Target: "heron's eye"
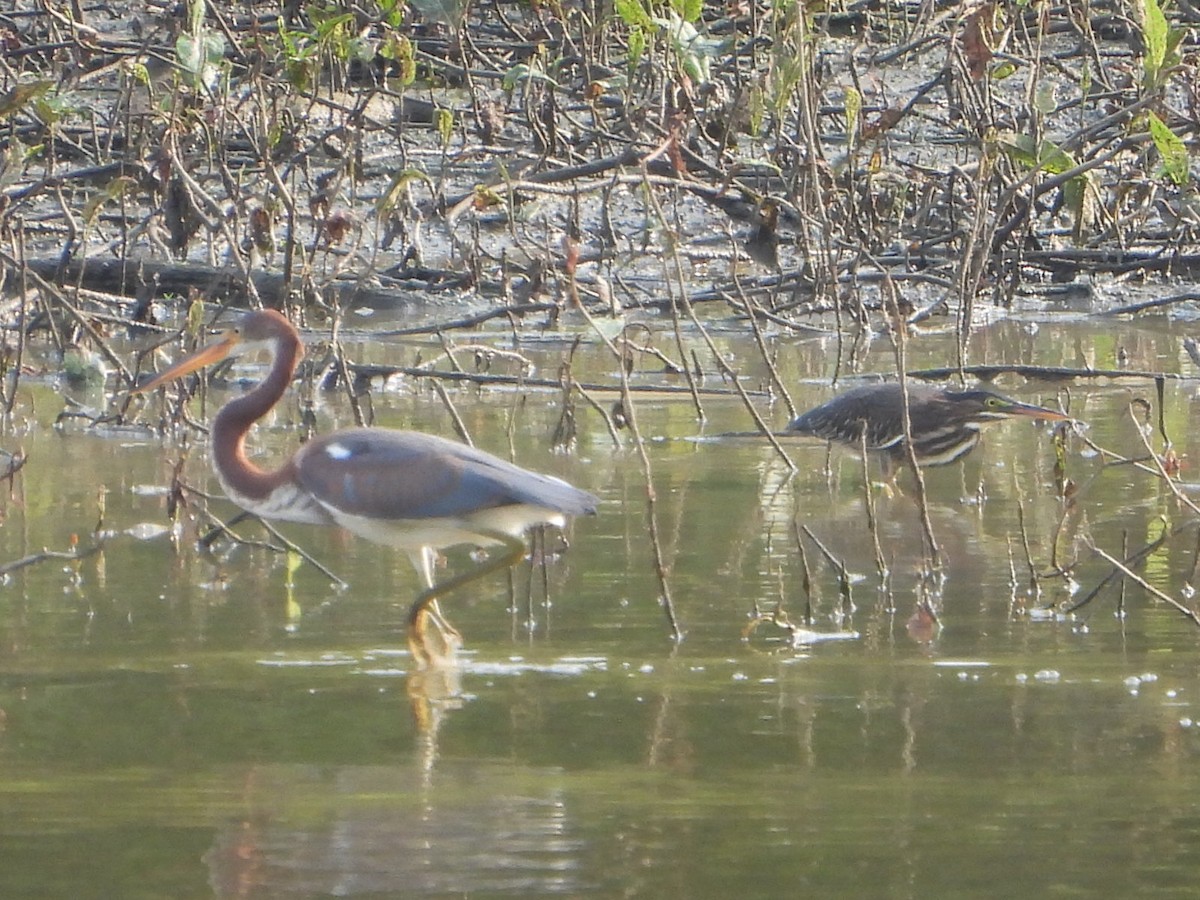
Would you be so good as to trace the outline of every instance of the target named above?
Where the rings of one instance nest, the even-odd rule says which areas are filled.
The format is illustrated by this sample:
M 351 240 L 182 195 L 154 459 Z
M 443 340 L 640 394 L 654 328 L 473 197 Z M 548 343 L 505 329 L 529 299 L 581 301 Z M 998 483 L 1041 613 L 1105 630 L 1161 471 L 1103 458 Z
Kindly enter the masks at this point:
M 989 397 L 986 402 L 989 407 L 998 407 L 1002 405 L 1002 403 L 999 398 L 995 397 Z

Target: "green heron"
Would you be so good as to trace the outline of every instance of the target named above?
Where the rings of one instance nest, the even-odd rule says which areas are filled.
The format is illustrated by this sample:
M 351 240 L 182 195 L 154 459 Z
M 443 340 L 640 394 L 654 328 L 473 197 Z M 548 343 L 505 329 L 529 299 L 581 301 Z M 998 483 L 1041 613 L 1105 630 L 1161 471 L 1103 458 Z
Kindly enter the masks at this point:
M 977 445 L 982 426 L 990 422 L 1016 417 L 1065 422 L 1069 417 L 1057 411 L 1016 401 L 983 389 L 958 390 L 922 384 L 909 384 L 908 389 L 910 431 L 918 464 L 924 466 L 947 464 L 962 457 Z M 861 447 L 864 436 L 867 450 L 881 454 L 887 478 L 907 457 L 903 416 L 903 389 L 899 383 L 879 383 L 854 388 L 803 414 L 789 423 L 786 431 L 843 443 L 856 448 Z

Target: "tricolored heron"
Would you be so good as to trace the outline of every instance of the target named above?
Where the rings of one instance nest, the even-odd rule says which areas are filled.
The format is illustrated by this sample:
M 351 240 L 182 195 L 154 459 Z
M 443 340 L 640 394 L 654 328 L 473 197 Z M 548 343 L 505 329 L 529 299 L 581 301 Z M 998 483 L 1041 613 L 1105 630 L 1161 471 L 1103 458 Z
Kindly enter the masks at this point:
M 247 458 L 244 444 L 250 428 L 282 398 L 304 353 L 299 333 L 284 316 L 272 309 L 246 313 L 237 325 L 189 357 L 135 390 L 143 393 L 228 356 L 258 349 L 269 349 L 273 360 L 268 374 L 254 389 L 222 406 L 211 425 L 212 462 L 219 481 L 230 500 L 261 518 L 311 524 L 339 525 L 368 540 L 406 550 L 424 585 L 408 616 L 410 648 L 419 662 L 430 664 L 453 653 L 461 638 L 438 609 L 437 598 L 487 574 L 513 566 L 525 553 L 524 532 L 538 524 L 564 525 L 568 516 L 595 513 L 598 498 L 552 476 L 531 472 L 483 451 L 433 435 L 380 428 L 349 428 L 312 439 L 275 470 L 263 470 Z M 505 552 L 464 573 L 435 585 L 432 572 L 436 550 L 466 544 L 504 546 Z M 431 651 L 426 621 L 432 620 L 442 643 L 439 653 Z
M 1065 422 L 1069 417 L 1057 411 L 1016 401 L 987 390 L 959 390 L 922 384 L 909 384 L 908 389 L 909 429 L 917 463 L 925 467 L 953 462 L 972 450 L 979 441 L 981 428 L 988 423 L 1016 417 Z M 866 450 L 881 455 L 886 478 L 907 459 L 903 413 L 903 388 L 899 383 L 889 382 L 861 386 L 847 391 L 792 420 L 785 430 L 789 432 L 810 435 L 860 448 L 865 437 Z

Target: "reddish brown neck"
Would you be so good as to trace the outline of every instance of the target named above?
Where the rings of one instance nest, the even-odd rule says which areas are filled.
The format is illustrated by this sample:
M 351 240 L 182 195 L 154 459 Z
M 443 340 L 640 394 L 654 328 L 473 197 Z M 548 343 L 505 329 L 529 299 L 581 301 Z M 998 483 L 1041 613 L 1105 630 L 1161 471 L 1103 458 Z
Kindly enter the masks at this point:
M 302 355 L 301 343 L 296 335 L 281 335 L 273 342 L 273 361 L 267 377 L 249 392 L 227 403 L 216 415 L 212 428 L 212 443 L 215 468 L 226 486 L 241 496 L 252 499 L 265 499 L 290 477 L 288 465 L 272 471 L 262 469 L 246 458 L 244 443 L 246 436 L 253 424 L 267 414 L 283 396 Z

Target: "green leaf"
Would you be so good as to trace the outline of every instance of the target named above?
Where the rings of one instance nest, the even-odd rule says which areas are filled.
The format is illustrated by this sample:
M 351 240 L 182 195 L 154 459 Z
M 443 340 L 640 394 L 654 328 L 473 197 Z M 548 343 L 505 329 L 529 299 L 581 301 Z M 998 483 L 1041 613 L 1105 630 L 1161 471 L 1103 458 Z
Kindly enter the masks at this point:
M 644 55 L 646 43 L 645 32 L 639 27 L 632 30 L 629 35 L 628 44 L 628 65 L 631 70 L 637 67 Z
M 1072 235 L 1077 245 L 1083 243 L 1094 228 L 1097 212 L 1096 188 L 1090 172 L 1069 179 L 1062 188 L 1065 207 L 1070 211 L 1073 219 Z
M 1166 56 L 1164 62 L 1165 65 L 1171 65 L 1177 62 L 1177 51 L 1184 38 L 1189 35 L 1189 29 L 1185 28 L 1173 28 L 1168 31 L 1166 46 Z
M 436 110 L 435 117 L 435 124 L 437 132 L 440 136 L 443 148 L 448 147 L 451 141 L 453 135 L 454 119 L 453 114 L 450 110 L 440 107 Z
M 862 104 L 861 94 L 853 87 L 846 87 L 844 91 L 844 102 L 848 145 L 852 147 L 856 144 L 856 140 L 858 133 L 858 126 Z
M 189 307 L 187 313 L 187 325 L 186 330 L 189 335 L 194 338 L 202 334 L 204 329 L 205 307 L 203 299 L 197 298 Z
M 1035 89 L 1034 106 L 1043 116 L 1049 115 L 1057 109 L 1056 85 L 1048 79 L 1039 83 Z
M 699 19 L 702 12 L 703 4 L 703 0 L 670 0 L 670 6 L 673 11 L 684 20 L 690 23 L 694 23 Z
M 507 91 L 511 91 L 524 82 L 529 81 L 536 81 L 545 83 L 556 90 L 559 86 L 555 80 L 544 72 L 539 65 L 531 66 L 525 63 L 520 63 L 506 72 L 502 82 L 502 87 Z
M 176 53 L 178 61 L 183 70 L 193 78 L 202 70 L 204 60 L 202 42 L 188 32 L 179 36 L 176 41 Z
M 199 35 L 181 34 L 176 41 L 176 52 L 178 61 L 192 86 L 198 88 L 203 86 L 214 87 L 219 76 L 219 65 L 224 59 L 225 45 L 223 36 L 203 28 Z
M 772 89 L 771 94 L 772 104 L 777 115 L 782 116 L 788 107 L 793 93 L 804 78 L 806 70 L 806 63 L 804 58 L 799 55 L 783 54 L 777 60 L 773 75 Z
M 381 17 L 385 24 L 394 29 L 399 27 L 403 22 L 404 4 L 397 0 L 381 0 L 380 7 Z
M 749 130 L 751 135 L 756 137 L 761 134 L 765 113 L 765 97 L 762 85 L 756 84 L 750 89 L 749 100 Z
M 54 86 L 54 82 L 49 80 L 40 80 L 21 83 L 16 84 L 10 91 L 0 95 L 0 120 L 7 118 L 18 112 L 23 111 L 29 103 L 42 97 Z
M 326 16 L 316 20 L 315 35 L 318 41 L 326 41 L 344 38 L 354 24 L 354 16 L 348 12 L 343 14 Z
M 1064 151 L 1051 141 L 1045 140 L 1036 145 L 1033 136 L 1026 134 L 1010 134 L 998 136 L 998 141 L 1014 160 L 1027 168 L 1039 168 L 1051 174 L 1060 174 L 1072 168 L 1077 164 L 1073 157 Z
M 403 193 L 408 184 L 414 181 L 423 181 L 433 190 L 434 184 L 427 174 L 419 169 L 409 168 L 396 173 L 393 177 L 388 189 L 381 197 L 376 205 L 377 215 L 386 216 L 396 209 L 403 197 Z
M 416 67 L 414 51 L 411 41 L 405 36 L 397 33 L 390 33 L 385 41 L 380 45 L 379 52 L 382 57 L 395 63 L 398 71 L 396 78 L 400 85 L 405 87 L 410 85 L 414 82 L 416 75 Z
M 691 79 L 700 85 L 711 81 L 711 64 L 722 46 L 722 42 L 704 37 L 694 26 L 671 11 L 668 18 L 657 20 L 658 24 L 665 27 L 673 50 L 683 70 Z
M 1005 61 L 993 69 L 991 73 L 992 79 L 997 81 L 1005 79 L 1014 74 L 1017 70 L 1016 65 L 1010 61 Z
M 190 0 L 188 5 L 189 15 L 189 32 L 194 35 L 197 35 L 203 27 L 203 21 L 205 16 L 206 8 L 205 0 Z
M 1151 112 L 1148 115 L 1151 136 L 1163 162 L 1161 174 L 1165 174 L 1168 179 L 1177 185 L 1185 185 L 1190 179 L 1188 150 L 1186 145 L 1155 113 Z
M 153 87 L 148 68 L 145 64 L 137 61 L 126 61 L 124 64 L 125 70 L 132 79 L 138 84 L 144 87 L 152 93 Z
M 1168 23 L 1157 0 L 1142 0 L 1143 16 L 1143 34 L 1145 46 L 1143 65 L 1149 83 L 1156 84 L 1162 72 L 1167 56 Z
M 288 82 L 299 91 L 306 92 L 310 89 L 318 68 L 314 60 L 307 58 L 295 58 L 288 61 L 285 68 Z
M 79 100 L 72 94 L 61 92 L 51 92 L 37 96 L 32 103 L 32 107 L 36 114 L 47 124 L 54 124 L 62 121 L 72 114 L 78 112 L 82 107 Z
M 293 32 L 286 28 L 283 19 L 277 19 L 277 24 L 279 32 L 285 51 L 285 55 L 289 58 L 294 57 L 300 53 L 300 42 L 304 35 L 299 32 Z
M 615 0 L 614 8 L 621 20 L 630 28 L 648 30 L 654 27 L 653 20 L 643 5 L 640 0 Z
M 124 176 L 119 176 L 108 183 L 103 189 L 90 197 L 84 205 L 83 214 L 85 222 L 89 225 L 93 224 L 99 212 L 107 202 L 117 200 L 136 189 L 138 183 L 132 177 Z

